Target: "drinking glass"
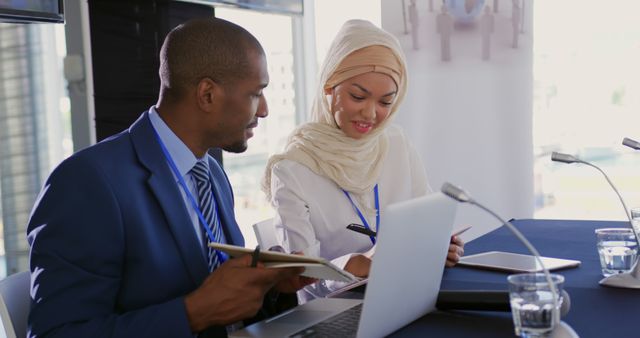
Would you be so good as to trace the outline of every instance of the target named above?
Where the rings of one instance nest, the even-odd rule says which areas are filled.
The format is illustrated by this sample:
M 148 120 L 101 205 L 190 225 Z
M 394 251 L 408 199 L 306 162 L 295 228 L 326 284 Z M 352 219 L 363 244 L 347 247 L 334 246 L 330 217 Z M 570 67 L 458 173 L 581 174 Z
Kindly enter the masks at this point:
M 517 336 L 530 338 L 539 337 L 547 337 L 560 322 L 560 307 L 563 300 L 561 293 L 564 282 L 564 276 L 557 274 L 551 274 L 551 280 L 555 287 L 557 292 L 556 296 L 554 296 L 544 273 L 523 273 L 508 276 L 510 301 L 515 332 Z M 557 297 L 557 307 L 554 307 L 553 297 Z
M 601 228 L 595 230 L 597 241 L 597 247 L 600 259 L 601 267 L 603 276 L 607 277 L 616 274 L 630 271 L 637 258 L 638 244 L 632 229 L 626 228 Z

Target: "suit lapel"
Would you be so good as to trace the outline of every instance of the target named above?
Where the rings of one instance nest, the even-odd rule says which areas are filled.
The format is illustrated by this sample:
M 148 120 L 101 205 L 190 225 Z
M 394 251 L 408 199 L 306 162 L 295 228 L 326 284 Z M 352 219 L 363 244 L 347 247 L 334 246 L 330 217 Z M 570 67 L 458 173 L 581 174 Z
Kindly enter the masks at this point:
M 163 154 L 148 116 L 146 111 L 129 129 L 133 145 L 141 164 L 149 170 L 148 186 L 155 196 L 167 221 L 167 225 L 173 236 L 177 246 L 182 256 L 183 261 L 195 284 L 198 285 L 206 278 L 208 271 L 206 260 L 200 244 L 194 233 L 192 223 L 185 205 L 182 195 Z

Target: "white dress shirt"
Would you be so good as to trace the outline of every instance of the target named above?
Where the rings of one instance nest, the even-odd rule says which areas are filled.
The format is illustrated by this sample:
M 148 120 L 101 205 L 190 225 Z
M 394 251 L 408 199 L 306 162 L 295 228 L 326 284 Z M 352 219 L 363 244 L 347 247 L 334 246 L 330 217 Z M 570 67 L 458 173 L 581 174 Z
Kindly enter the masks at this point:
M 314 173 L 306 166 L 290 160 L 283 160 L 276 163 L 273 168 L 271 186 L 273 204 L 276 210 L 275 227 L 283 234 L 285 248 L 290 251 L 302 251 L 305 255 L 322 257 L 330 260 L 336 265 L 343 268 L 353 253 L 364 253 L 373 247 L 370 237 L 345 229 L 349 223 L 363 223 L 342 190 L 333 181 Z M 428 184 L 424 167 L 415 149 L 409 142 L 399 127 L 390 125 L 385 132 L 389 139 L 389 150 L 378 181 L 380 212 L 382 213 L 387 205 L 424 195 L 431 190 Z M 366 218 L 370 227 L 375 231 L 376 223 L 375 214 Z M 372 210 L 374 209 L 374 193 L 372 190 L 367 202 Z M 380 223 L 380 229 L 388 225 Z

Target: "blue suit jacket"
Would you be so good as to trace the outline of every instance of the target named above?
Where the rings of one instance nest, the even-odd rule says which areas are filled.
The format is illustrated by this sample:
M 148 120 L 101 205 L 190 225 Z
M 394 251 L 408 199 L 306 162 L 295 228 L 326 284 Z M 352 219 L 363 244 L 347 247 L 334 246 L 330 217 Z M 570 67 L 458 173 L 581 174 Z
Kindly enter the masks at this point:
M 31 245 L 32 301 L 29 323 L 31 336 L 41 337 L 192 337 L 185 313 L 184 296 L 198 287 L 208 275 L 205 255 L 195 233 L 181 194 L 155 136 L 148 114 L 144 113 L 128 130 L 73 155 L 58 166 L 49 177 L 35 205 L 28 227 L 28 239 Z M 213 186 L 225 235 L 229 243 L 244 246 L 244 240 L 235 220 L 232 191 L 225 173 L 213 158 L 208 159 L 214 180 Z M 213 335 L 225 335 L 224 328 L 211 328 Z

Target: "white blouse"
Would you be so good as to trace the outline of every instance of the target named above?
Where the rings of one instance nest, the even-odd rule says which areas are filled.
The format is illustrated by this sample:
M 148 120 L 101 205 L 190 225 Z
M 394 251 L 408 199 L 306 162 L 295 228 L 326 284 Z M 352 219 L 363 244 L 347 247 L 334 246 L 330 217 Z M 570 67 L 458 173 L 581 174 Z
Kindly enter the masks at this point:
M 273 166 L 271 183 L 272 203 L 277 211 L 274 221 L 277 230 L 284 240 L 284 247 L 291 252 L 302 252 L 306 255 L 323 257 L 330 260 L 336 265 L 343 268 L 353 253 L 363 253 L 371 249 L 373 245 L 369 237 L 346 229 L 347 225 L 352 223 L 363 224 L 345 193 L 332 181 L 323 176 L 319 176 L 302 164 L 289 160 L 281 160 Z M 399 127 L 390 125 L 385 132 L 389 140 L 389 150 L 378 181 L 380 212 L 382 213 L 387 205 L 424 195 L 431 191 L 426 178 L 426 173 L 418 154 Z M 375 214 L 366 218 L 370 227 L 375 231 L 376 223 Z M 367 202 L 373 211 L 374 208 L 374 194 L 372 190 Z M 380 228 L 388 225 L 380 223 Z M 353 202 L 357 205 L 357 201 L 353 197 Z

